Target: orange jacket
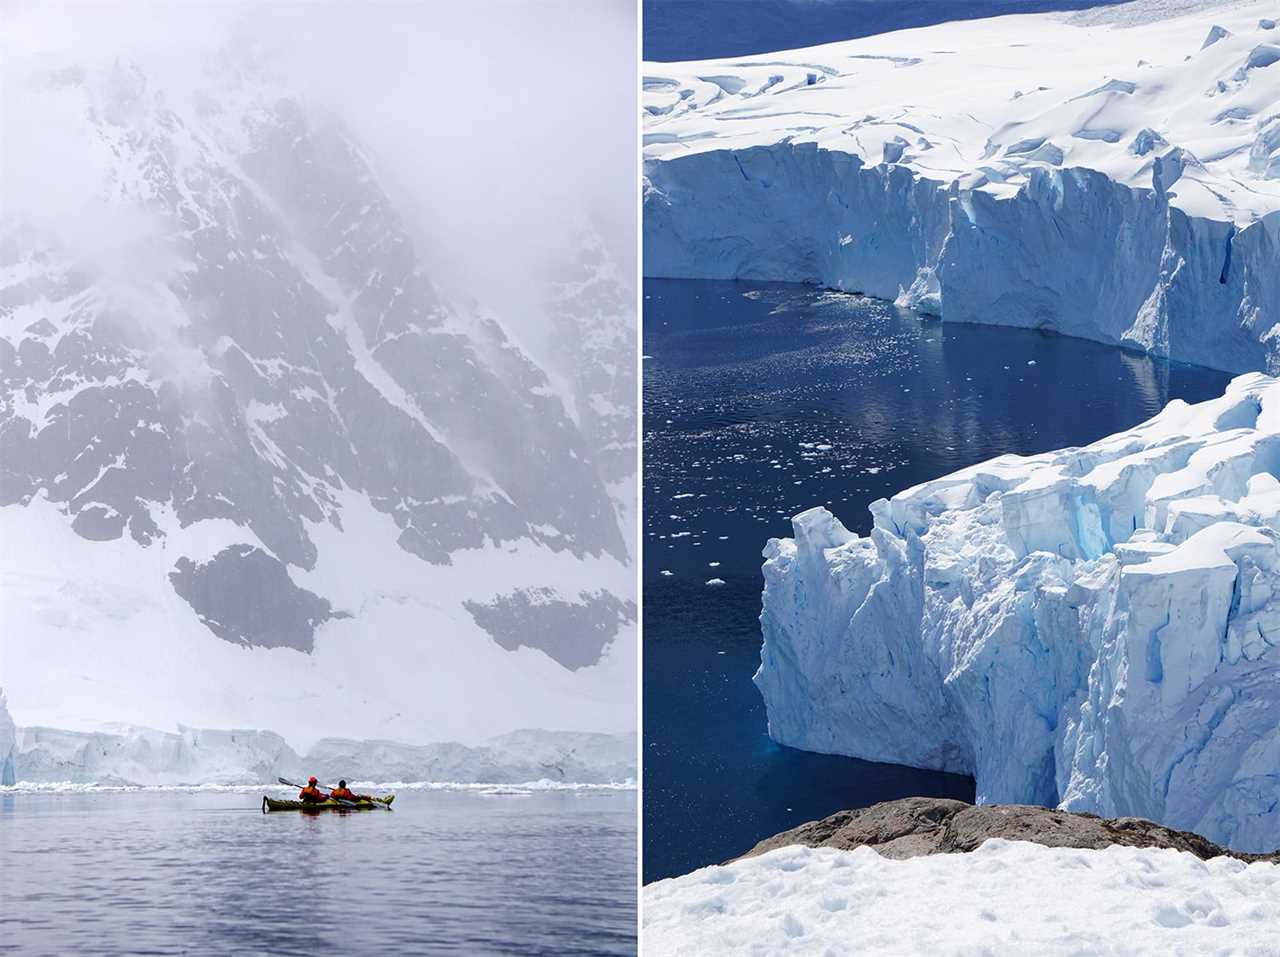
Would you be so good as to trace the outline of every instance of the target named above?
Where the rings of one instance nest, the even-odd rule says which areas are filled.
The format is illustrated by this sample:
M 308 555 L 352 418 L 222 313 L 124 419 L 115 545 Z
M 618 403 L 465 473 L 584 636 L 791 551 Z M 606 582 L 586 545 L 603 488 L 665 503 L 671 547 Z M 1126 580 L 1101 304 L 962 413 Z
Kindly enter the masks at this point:
M 299 794 L 299 800 L 305 803 L 323 802 L 327 797 L 317 787 L 309 785 L 306 787 L 302 788 Z
M 331 797 L 338 799 L 343 799 L 353 801 L 357 799 L 357 796 L 348 788 L 336 788 L 331 793 Z

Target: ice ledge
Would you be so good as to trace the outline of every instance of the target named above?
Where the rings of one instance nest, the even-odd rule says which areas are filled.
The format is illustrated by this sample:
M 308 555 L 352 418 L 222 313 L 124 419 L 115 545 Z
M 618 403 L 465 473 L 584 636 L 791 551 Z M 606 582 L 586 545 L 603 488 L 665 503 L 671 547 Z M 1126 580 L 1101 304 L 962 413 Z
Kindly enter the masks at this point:
M 871 535 L 853 536 L 826 509 L 812 509 L 794 518 L 795 539 L 772 540 L 765 550 L 762 665 L 755 678 L 767 704 L 771 736 L 790 746 L 975 775 L 980 803 L 1033 803 L 1112 816 L 1135 815 L 1200 833 L 1239 850 L 1272 849 L 1280 826 L 1280 483 L 1280 381 L 1252 373 L 1232 380 L 1223 397 L 1193 406 L 1176 400 L 1149 422 L 1087 446 L 1029 457 L 1003 456 L 876 502 Z
M 998 194 L 958 181 L 942 183 L 903 165 L 870 164 L 845 151 L 787 142 L 732 150 L 714 150 L 645 164 L 644 273 L 652 277 L 795 281 L 874 296 L 954 321 L 1046 329 L 1229 371 L 1280 371 L 1280 269 L 1280 209 L 1241 225 L 1188 213 L 1171 204 L 1166 191 L 1128 186 L 1090 168 L 1030 167 L 1022 184 Z

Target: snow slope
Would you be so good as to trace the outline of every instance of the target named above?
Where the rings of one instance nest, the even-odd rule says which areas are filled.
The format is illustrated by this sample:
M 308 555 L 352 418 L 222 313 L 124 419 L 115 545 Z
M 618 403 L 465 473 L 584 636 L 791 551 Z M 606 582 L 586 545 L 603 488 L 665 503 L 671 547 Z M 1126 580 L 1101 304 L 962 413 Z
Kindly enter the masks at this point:
M 1113 817 L 1131 815 L 1199 833 L 1235 850 L 1271 851 L 1280 832 L 1280 393 L 1280 382 L 1255 372 L 1233 379 L 1223 397 L 1191 406 L 1177 399 L 1147 423 L 1089 445 L 1028 457 L 1005 455 L 872 503 L 874 526 L 866 539 L 852 534 L 826 509 L 814 508 L 793 518 L 795 539 L 771 540 L 765 550 L 762 665 L 755 679 L 766 701 L 771 736 L 789 746 L 974 775 L 979 803 L 1033 803 Z
M 585 213 L 565 210 L 581 235 L 556 272 L 528 290 L 528 308 L 555 329 L 557 364 L 536 360 L 510 331 L 526 323 L 446 298 L 366 150 L 334 117 L 269 73 L 247 45 L 224 51 L 187 85 L 124 60 L 73 64 L 5 55 L 5 206 L 0 233 L 0 677 L 18 725 L 97 733 L 107 726 L 269 729 L 300 751 L 324 737 L 474 744 L 521 727 L 630 733 L 635 721 L 634 447 L 634 293 Z M 66 190 L 29 195 L 41 148 L 57 149 Z
M 646 955 L 704 955 L 873 953 L 879 955 L 957 954 L 1120 955 L 1208 954 L 1273 955 L 1276 947 L 1275 928 L 1280 922 L 1280 866 L 1218 858 L 1205 862 L 1183 851 L 1113 847 L 1103 850 L 1074 850 L 992 839 L 973 852 L 890 861 L 868 848 L 846 851 L 794 846 L 646 886 L 644 891 L 643 928 Z
M 800 50 L 723 60 L 645 65 L 645 275 L 805 281 L 893 300 L 952 320 L 1045 328 L 1234 371 L 1280 371 L 1275 325 L 1280 317 L 1280 39 L 1274 3 L 1139 2 L 1068 15 L 1040 14 L 944 24 Z

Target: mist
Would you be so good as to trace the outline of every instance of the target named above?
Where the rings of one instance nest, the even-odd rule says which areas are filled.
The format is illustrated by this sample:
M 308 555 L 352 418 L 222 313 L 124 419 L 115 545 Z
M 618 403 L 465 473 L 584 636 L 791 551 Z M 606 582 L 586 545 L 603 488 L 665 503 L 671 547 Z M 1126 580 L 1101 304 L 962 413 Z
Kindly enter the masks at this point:
M 636 254 L 635 7 L 625 0 L 584 3 L 480 3 L 443 0 L 415 4 L 55 3 L 5 1 L 0 7 L 3 79 L 0 214 L 58 236 L 82 260 L 124 274 L 153 275 L 164 258 L 138 221 L 111 228 L 120 207 L 107 212 L 100 202 L 108 190 L 87 158 L 93 151 L 65 97 L 43 78 L 67 68 L 108 69 L 115 63 L 136 65 L 146 78 L 148 95 L 157 90 L 171 103 L 187 100 L 229 63 L 250 59 L 267 70 L 315 116 L 335 118 L 354 134 L 415 239 L 433 282 L 450 298 L 475 298 L 519 338 L 537 338 L 539 281 L 580 239 L 584 221 L 593 225 L 627 277 Z

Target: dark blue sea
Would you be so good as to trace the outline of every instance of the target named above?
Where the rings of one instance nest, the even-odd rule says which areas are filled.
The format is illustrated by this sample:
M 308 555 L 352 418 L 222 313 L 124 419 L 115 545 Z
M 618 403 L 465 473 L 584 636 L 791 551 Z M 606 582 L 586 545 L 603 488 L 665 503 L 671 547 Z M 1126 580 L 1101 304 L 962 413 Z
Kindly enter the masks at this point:
M 776 832 L 842 809 L 915 794 L 973 799 L 973 781 L 964 777 L 802 752 L 777 745 L 767 737 L 764 705 L 750 678 L 759 665 L 760 552 L 769 537 L 789 536 L 791 514 L 825 504 L 855 533 L 870 530 L 869 502 L 1004 452 L 1030 453 L 1083 444 L 1148 419 L 1175 396 L 1194 402 L 1221 394 L 1229 375 L 1046 332 L 925 320 L 882 302 L 790 284 L 646 279 L 644 293 L 644 880 L 648 882 L 724 861 Z
M 643 59 L 664 62 L 739 56 L 799 48 L 952 21 L 1026 13 L 1077 10 L 1114 5 L 1126 0 L 707 0 L 705 0 L 643 0 Z

